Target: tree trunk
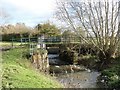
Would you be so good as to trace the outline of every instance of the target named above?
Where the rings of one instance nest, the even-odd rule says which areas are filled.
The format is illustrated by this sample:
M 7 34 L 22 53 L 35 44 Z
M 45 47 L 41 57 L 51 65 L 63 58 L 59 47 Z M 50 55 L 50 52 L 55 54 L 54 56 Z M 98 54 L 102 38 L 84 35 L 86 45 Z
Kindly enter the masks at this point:
M 112 48 L 109 48 L 109 49 L 103 52 L 104 51 L 100 51 L 98 55 L 98 56 L 100 60 L 100 68 L 104 68 L 108 67 L 109 63 L 110 65 L 113 59 L 114 57 L 115 59 L 116 50 Z

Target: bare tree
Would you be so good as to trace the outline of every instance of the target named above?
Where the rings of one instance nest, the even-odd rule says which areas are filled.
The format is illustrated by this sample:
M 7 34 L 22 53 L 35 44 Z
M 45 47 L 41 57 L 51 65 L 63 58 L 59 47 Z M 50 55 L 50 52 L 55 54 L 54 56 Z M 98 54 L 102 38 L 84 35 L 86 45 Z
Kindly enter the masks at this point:
M 119 8 L 119 3 L 114 1 L 105 0 L 96 2 L 88 1 L 84 2 L 80 2 L 79 0 L 64 0 L 60 1 L 57 1 L 56 17 L 64 22 L 68 25 L 72 27 L 72 31 L 73 29 L 75 33 L 76 32 L 78 31 L 78 27 L 82 27 L 85 31 L 90 39 L 89 40 L 86 36 L 85 38 L 80 32 L 78 36 L 84 40 L 84 42 L 89 43 L 87 44 L 92 43 L 99 51 L 99 57 L 103 64 L 103 62 L 108 62 L 110 59 L 111 58 L 115 57 L 115 52 L 116 54 L 117 50 L 120 40 L 120 36 L 119 38 L 120 32 L 120 28 L 118 28 L 118 23 L 119 23 L 118 19 L 119 13 L 120 6 Z

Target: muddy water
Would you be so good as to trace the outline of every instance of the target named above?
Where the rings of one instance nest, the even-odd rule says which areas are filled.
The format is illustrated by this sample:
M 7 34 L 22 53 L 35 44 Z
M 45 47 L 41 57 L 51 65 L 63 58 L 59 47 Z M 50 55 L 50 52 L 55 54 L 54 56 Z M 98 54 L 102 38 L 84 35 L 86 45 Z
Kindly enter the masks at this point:
M 100 74 L 100 73 L 96 71 L 92 71 L 88 69 L 87 69 L 80 71 L 76 72 L 72 71 L 74 72 L 68 72 L 66 71 L 63 73 L 64 72 L 60 73 L 55 73 L 56 79 L 61 83 L 62 83 L 65 88 L 97 88 L 97 83 L 96 85 L 97 78 Z M 58 55 L 56 55 L 50 54 L 49 56 L 48 54 L 50 64 L 54 65 L 52 64 L 56 65 L 57 68 L 64 68 L 63 65 L 62 66 L 62 67 L 57 65 L 61 64 L 59 63 L 63 64 L 65 62 L 61 62 L 61 60 L 59 60 Z M 62 69 L 64 70 L 66 69 Z

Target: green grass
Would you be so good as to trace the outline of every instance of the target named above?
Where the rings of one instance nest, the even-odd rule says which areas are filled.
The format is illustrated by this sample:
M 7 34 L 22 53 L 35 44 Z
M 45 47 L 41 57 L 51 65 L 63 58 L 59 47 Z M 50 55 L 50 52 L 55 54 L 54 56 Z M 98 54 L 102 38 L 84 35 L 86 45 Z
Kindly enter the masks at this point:
M 0 46 L 12 46 L 12 42 L 0 42 Z M 13 45 L 18 46 L 22 43 L 19 42 L 13 42 Z
M 22 57 L 22 56 L 26 50 L 27 49 L 24 48 L 20 49 L 13 49 L 9 51 L 3 52 L 3 57 L 2 55 L 3 61 L 3 68 L 2 83 L 2 87 L 9 88 L 59 88 L 63 86 L 61 85 L 51 77 L 48 75 L 46 75 L 42 73 L 37 72 L 37 70 L 34 70 L 36 69 L 32 67 L 32 65 L 29 60 L 26 59 Z

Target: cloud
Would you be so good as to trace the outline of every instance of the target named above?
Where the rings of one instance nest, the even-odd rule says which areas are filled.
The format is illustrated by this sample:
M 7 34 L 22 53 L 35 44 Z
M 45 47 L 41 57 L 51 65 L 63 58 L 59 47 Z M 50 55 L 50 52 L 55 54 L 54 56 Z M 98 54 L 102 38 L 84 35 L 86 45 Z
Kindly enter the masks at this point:
M 52 12 L 54 8 L 54 0 L 9 0 L 9 3 L 15 6 L 20 10 L 21 10 L 33 13 L 34 14 L 44 14 L 45 13 Z

